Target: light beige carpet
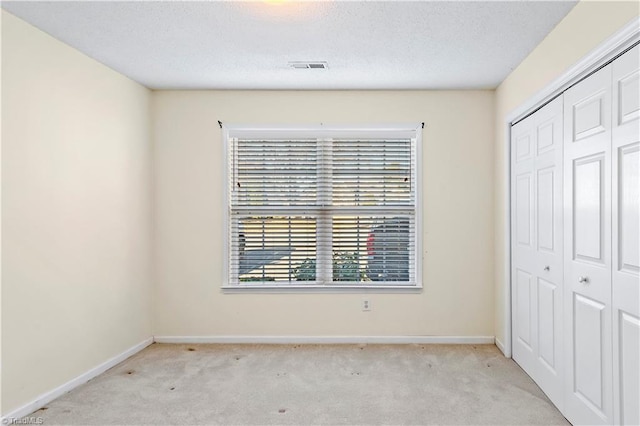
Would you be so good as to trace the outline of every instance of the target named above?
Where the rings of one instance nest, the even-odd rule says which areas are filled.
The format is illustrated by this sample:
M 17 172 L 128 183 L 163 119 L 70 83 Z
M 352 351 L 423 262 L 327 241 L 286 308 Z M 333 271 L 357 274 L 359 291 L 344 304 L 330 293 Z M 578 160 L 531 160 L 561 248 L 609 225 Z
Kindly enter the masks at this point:
M 529 377 L 511 360 L 504 358 L 494 345 L 180 345 L 154 344 L 133 357 L 33 414 L 42 417 L 45 425 L 170 424 L 180 425 L 203 424 L 245 425 L 284 424 L 306 425 L 311 424 L 511 424 L 568 424 L 564 418 Z

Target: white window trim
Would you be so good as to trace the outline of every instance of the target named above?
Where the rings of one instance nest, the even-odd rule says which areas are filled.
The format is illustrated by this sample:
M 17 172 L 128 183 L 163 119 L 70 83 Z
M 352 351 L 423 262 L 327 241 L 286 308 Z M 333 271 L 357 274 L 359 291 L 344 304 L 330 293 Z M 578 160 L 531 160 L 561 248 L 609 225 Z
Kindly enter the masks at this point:
M 223 142 L 225 146 L 225 173 L 223 197 L 224 215 L 224 249 L 223 284 L 220 289 L 226 293 L 344 293 L 421 293 L 423 286 L 423 208 L 422 201 L 423 185 L 422 130 L 425 123 L 381 124 L 348 126 L 319 124 L 315 125 L 273 125 L 221 124 Z M 415 226 L 416 238 L 415 251 L 416 255 L 415 264 L 416 282 L 409 284 L 404 283 L 371 285 L 366 284 L 348 285 L 350 284 L 333 285 L 329 284 L 313 285 L 251 283 L 233 284 L 229 283 L 230 271 L 229 267 L 230 245 L 229 237 L 230 217 L 230 210 L 227 185 L 231 176 L 228 159 L 231 139 L 236 138 L 263 138 L 261 137 L 276 138 L 382 138 L 386 137 L 393 138 L 405 137 L 416 139 L 416 170 L 417 182 L 415 206 Z

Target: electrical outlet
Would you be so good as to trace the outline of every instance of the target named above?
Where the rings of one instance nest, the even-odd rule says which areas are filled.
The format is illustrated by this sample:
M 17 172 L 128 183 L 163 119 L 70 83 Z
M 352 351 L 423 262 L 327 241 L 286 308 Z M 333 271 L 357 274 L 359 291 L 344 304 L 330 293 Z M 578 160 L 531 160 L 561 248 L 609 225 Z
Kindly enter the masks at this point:
M 362 302 L 362 311 L 371 311 L 371 301 L 368 299 L 363 299 Z

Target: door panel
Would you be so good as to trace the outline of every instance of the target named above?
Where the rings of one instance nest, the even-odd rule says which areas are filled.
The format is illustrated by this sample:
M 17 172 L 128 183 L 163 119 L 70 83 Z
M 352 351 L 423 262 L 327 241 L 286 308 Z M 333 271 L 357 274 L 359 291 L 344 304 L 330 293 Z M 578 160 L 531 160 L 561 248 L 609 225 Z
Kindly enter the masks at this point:
M 619 149 L 618 165 L 619 169 L 618 177 L 619 181 L 618 186 L 619 193 L 617 200 L 619 227 L 618 235 L 619 239 L 618 250 L 619 270 L 638 276 L 640 264 L 639 235 L 640 227 L 639 201 L 640 197 L 639 185 L 640 177 L 639 169 L 640 159 L 640 143 L 633 143 Z
M 592 409 L 602 412 L 603 408 L 604 391 L 603 386 L 604 380 L 602 367 L 606 343 L 604 333 L 604 322 L 603 315 L 606 307 L 601 303 L 574 293 L 574 315 L 575 321 L 574 325 L 575 347 L 573 359 L 574 380 L 573 392 L 588 402 Z
M 562 276 L 562 160 L 563 104 L 561 96 L 512 127 L 512 256 L 513 358 L 538 384 L 541 388 L 558 407 L 562 407 L 563 403 L 561 366 L 565 362 L 562 353 L 562 313 L 563 305 Z
M 640 351 L 640 318 L 627 313 L 620 311 L 619 326 L 619 340 L 620 348 L 619 352 L 620 370 L 620 376 L 619 389 L 620 393 L 619 402 L 619 424 L 636 425 L 640 424 L 640 409 L 638 405 L 640 400 L 640 388 L 639 384 L 640 370 L 640 356 L 638 355 Z
M 538 300 L 538 328 L 539 356 L 545 367 L 555 373 L 557 364 L 556 349 L 556 344 L 557 338 L 556 334 L 558 318 L 555 315 L 555 306 L 558 298 L 556 285 L 539 277 L 537 290 Z
M 611 288 L 611 91 L 612 65 L 608 65 L 564 92 L 564 107 L 566 119 L 564 125 L 564 193 L 564 235 L 564 289 L 565 311 L 564 315 L 566 375 L 565 415 L 573 424 L 609 424 L 613 422 L 613 389 Z
M 541 123 L 537 127 L 537 153 L 538 155 L 542 154 L 551 149 L 558 146 L 559 142 L 558 137 L 558 132 L 556 131 L 559 124 L 553 116 L 551 118 Z
M 574 160 L 574 198 L 573 211 L 574 227 L 573 231 L 574 241 L 574 259 L 590 262 L 603 263 L 602 231 L 604 224 L 602 223 L 604 206 L 602 202 L 604 185 L 603 178 L 603 155 L 598 155 Z
M 617 94 L 619 101 L 619 106 L 618 113 L 616 116 L 618 120 L 617 124 L 621 125 L 631 121 L 636 120 L 640 117 L 640 103 L 637 94 L 640 90 L 640 75 L 637 70 L 632 70 L 628 75 L 619 78 L 617 86 Z M 620 66 L 619 62 L 616 67 L 617 68 L 621 67 Z
M 606 96 L 606 91 L 601 91 L 573 105 L 572 111 L 573 127 L 573 143 L 607 131 L 605 116 L 605 103 L 603 97 Z
M 640 89 L 639 85 L 640 69 L 640 47 L 636 46 L 612 63 L 613 97 L 612 159 L 613 163 L 612 202 L 612 244 L 613 260 L 612 283 L 614 386 L 614 418 L 616 423 L 627 424 L 640 424 L 640 394 L 638 390 L 640 378 L 640 351 L 639 347 L 640 331 L 639 321 L 640 315 L 640 205 Z
M 532 349 L 531 331 L 532 327 L 532 322 L 531 318 L 532 314 L 531 309 L 531 275 L 526 272 L 517 269 L 516 276 L 516 287 L 518 325 L 518 340 L 524 344 L 527 350 L 531 351 Z
M 552 167 L 544 169 L 538 170 L 537 183 L 537 237 L 539 251 L 545 251 L 553 253 L 555 250 L 555 243 L 554 239 L 555 233 L 554 212 L 555 204 L 554 195 L 556 191 L 554 191 L 554 184 L 557 178 L 555 175 L 555 169 Z
M 532 210 L 532 180 L 529 173 L 517 176 L 516 181 L 516 219 L 517 233 L 516 231 L 517 243 L 521 246 L 531 246 L 531 234 L 532 222 L 531 218 Z
M 531 158 L 532 147 L 531 149 L 532 139 L 531 134 L 526 133 L 514 139 L 516 140 L 515 148 L 516 146 L 516 161 L 519 162 Z

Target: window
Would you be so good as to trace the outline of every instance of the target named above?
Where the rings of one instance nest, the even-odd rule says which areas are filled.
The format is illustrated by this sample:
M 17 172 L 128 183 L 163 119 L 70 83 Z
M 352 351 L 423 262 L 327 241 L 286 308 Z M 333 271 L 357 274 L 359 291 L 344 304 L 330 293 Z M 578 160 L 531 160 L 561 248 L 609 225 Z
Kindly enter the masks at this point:
M 353 129 L 320 127 L 312 129 L 267 129 L 225 127 L 228 159 L 228 288 L 278 288 L 283 287 L 328 288 L 420 288 L 418 231 L 419 225 L 419 132 L 417 128 Z

